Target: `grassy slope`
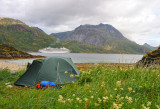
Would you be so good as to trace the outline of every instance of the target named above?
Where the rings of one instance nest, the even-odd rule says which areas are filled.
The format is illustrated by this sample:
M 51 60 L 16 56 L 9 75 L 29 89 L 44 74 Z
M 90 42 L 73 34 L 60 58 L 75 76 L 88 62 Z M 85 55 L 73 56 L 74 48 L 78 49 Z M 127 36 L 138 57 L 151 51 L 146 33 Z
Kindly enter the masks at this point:
M 74 108 L 78 109 L 87 108 L 85 109 L 91 108 L 95 109 L 100 108 L 114 108 L 119 107 L 127 109 L 135 108 L 136 109 L 140 109 L 145 107 L 149 107 L 155 109 L 159 106 L 160 102 L 160 97 L 159 93 L 160 89 L 160 70 L 142 69 L 138 69 L 130 67 L 131 68 L 105 68 L 97 66 L 94 68 L 82 71 L 81 72 L 79 83 L 72 84 L 64 86 L 62 89 L 56 89 L 38 90 L 34 88 L 28 88 L 15 86 L 11 89 L 7 89 L 4 83 L 8 82 L 12 83 L 17 80 L 24 71 L 22 71 L 15 75 L 11 75 L 9 71 L 5 70 L 0 70 L 0 108 L 22 108 L 26 109 L 31 108 L 39 108 L 43 109 L 50 108 L 62 109 Z
M 77 41 L 60 41 L 62 42 L 58 43 L 52 47 L 59 47 L 57 48 L 64 47 L 65 47 L 71 50 L 71 52 L 78 53 L 112 53 L 110 52 L 114 53 L 111 51 L 106 50 L 101 47 L 98 47 L 90 45 L 89 44 Z
M 0 18 L 0 44 L 5 43 L 5 44 L 9 44 L 16 48 L 16 49 L 24 51 L 37 51 L 41 48 L 47 47 L 48 46 L 53 43 L 56 39 L 55 37 L 47 35 L 46 33 L 40 31 L 35 28 L 32 28 L 22 22 L 21 21 L 9 18 Z
M 38 49 L 45 47 L 49 46 L 48 45 L 53 43 L 55 39 L 54 37 L 46 35 L 43 34 L 45 33 L 40 33 L 41 32 L 37 31 L 38 32 L 41 34 L 45 36 L 44 37 L 40 37 L 36 36 L 29 32 L 15 31 L 10 31 L 8 32 L 4 27 L 3 30 L 0 31 L 0 43 L 10 44 L 11 45 L 19 50 L 28 51 L 38 51 Z M 36 31 L 36 29 L 31 29 L 34 31 Z

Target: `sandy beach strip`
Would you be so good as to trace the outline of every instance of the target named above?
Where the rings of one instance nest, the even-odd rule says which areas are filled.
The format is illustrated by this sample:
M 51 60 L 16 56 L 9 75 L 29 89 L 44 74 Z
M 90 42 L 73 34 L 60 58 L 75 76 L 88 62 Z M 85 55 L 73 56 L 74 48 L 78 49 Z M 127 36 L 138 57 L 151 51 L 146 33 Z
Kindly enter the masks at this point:
M 8 69 L 13 72 L 16 71 L 22 70 L 26 68 L 26 66 L 20 65 L 15 64 L 3 61 L 0 61 L 0 69 Z

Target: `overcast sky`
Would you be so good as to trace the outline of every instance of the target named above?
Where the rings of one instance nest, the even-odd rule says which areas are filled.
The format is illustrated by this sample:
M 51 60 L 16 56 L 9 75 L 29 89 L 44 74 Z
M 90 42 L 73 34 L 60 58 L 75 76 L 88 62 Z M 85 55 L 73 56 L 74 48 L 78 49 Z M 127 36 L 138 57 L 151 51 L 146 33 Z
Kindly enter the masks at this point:
M 123 35 L 129 39 L 138 43 L 138 44 L 142 44 L 147 43 L 153 46 L 157 46 L 160 45 L 160 0 L 0 0 L 0 17 L 8 17 L 18 19 L 22 21 L 30 26 L 36 26 L 44 30 L 47 34 L 68 31 L 74 29 L 80 25 L 87 24 L 92 24 L 96 25 L 100 23 L 109 24 L 113 26 L 120 31 Z

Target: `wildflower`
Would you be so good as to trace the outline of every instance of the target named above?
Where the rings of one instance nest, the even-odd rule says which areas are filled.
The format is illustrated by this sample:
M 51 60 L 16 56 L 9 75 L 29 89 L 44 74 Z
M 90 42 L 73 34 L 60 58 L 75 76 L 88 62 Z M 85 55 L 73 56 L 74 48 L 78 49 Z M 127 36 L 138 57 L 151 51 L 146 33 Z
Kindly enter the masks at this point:
M 96 108 L 98 106 L 100 105 L 97 103 L 95 103 Z
M 94 96 L 91 96 L 91 98 L 94 98 Z
M 121 85 L 121 81 L 117 81 L 116 84 L 117 87 L 120 87 Z
M 127 96 L 124 98 L 128 99 L 130 97 Z
M 151 106 L 151 102 L 149 100 L 147 103 L 147 106 Z
M 81 98 L 76 98 L 77 101 L 81 100 L 79 99 Z
M 132 102 L 132 98 L 130 96 L 128 99 L 128 103 L 131 104 Z
M 77 101 L 80 103 L 83 101 L 81 100 Z
M 102 98 L 105 100 L 108 100 L 108 97 L 107 96 Z
M 135 90 L 132 92 L 135 93 Z
M 72 95 L 75 96 L 75 94 Z
M 110 97 L 111 101 L 113 98 L 113 96 L 111 94 Z
M 150 108 L 143 105 L 145 104 L 142 105 L 143 109 L 148 109 Z
M 84 98 L 84 102 L 85 100 L 87 103 L 88 99 L 89 98 Z
M 106 91 L 105 89 L 104 95 L 107 95 L 108 93 L 107 89 Z
M 128 89 L 130 93 L 132 90 L 132 88 L 130 87 Z
M 63 99 L 63 96 L 61 95 L 58 96 L 60 97 L 58 98 Z
M 63 100 L 62 99 L 58 99 L 58 102 L 62 102 Z
M 125 90 L 122 88 L 120 88 L 120 90 Z
M 74 81 L 71 82 L 74 83 Z
M 116 109 L 120 109 L 122 107 L 123 103 L 119 104 L 115 104 L 117 103 L 113 102 L 113 108 Z
M 103 81 L 101 85 L 102 88 L 106 87 L 105 86 L 105 82 Z
M 99 98 L 98 97 L 98 101 L 100 104 L 102 100 Z
M 121 97 L 120 100 L 123 100 L 124 98 L 125 97 Z
M 64 100 L 64 101 L 61 102 L 65 104 L 65 102 L 67 101 Z
M 156 104 L 157 109 L 160 109 L 160 107 L 157 105 Z
M 69 72 L 67 71 L 63 72 L 66 74 Z
M 117 88 L 114 88 L 115 91 L 117 91 Z
M 70 77 L 73 78 L 75 76 L 72 74 L 70 74 Z
M 79 77 L 79 75 L 75 75 L 75 77 Z

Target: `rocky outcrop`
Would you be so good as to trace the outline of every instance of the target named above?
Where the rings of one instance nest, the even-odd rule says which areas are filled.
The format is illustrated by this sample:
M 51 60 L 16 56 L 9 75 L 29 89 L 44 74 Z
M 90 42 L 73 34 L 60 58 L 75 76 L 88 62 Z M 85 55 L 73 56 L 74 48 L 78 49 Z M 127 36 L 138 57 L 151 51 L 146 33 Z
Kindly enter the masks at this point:
M 136 65 L 139 66 L 144 66 L 142 67 L 146 66 L 147 67 L 153 65 L 158 65 L 160 68 L 160 46 L 158 49 L 151 51 L 144 55 L 140 61 L 138 61 Z
M 10 59 L 25 58 L 39 58 L 43 56 L 34 56 L 22 51 L 19 51 L 13 47 L 9 45 L 5 44 L 0 44 L 0 59 Z

